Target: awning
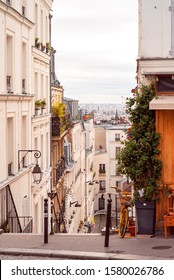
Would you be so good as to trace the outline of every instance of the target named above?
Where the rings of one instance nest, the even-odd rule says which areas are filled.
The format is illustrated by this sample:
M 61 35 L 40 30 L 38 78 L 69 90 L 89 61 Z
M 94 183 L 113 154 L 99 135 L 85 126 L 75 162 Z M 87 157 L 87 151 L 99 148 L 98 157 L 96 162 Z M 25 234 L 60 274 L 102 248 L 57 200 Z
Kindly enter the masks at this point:
M 159 95 L 161 96 L 157 96 L 153 98 L 149 105 L 149 109 L 152 110 L 174 110 L 174 95 Z

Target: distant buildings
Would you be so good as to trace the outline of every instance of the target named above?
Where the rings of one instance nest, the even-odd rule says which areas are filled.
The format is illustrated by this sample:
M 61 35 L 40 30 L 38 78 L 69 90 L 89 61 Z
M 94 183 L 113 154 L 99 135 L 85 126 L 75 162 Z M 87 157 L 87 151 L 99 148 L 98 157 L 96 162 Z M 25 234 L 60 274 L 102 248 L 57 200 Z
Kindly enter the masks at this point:
M 123 145 L 122 141 L 124 141 L 127 135 L 126 132 L 129 126 L 125 124 L 115 125 L 104 124 L 102 125 L 95 125 L 94 130 L 95 128 L 95 144 L 94 167 L 95 172 L 96 170 L 96 175 L 95 180 L 99 181 L 99 185 L 95 187 L 95 212 L 102 209 L 106 210 L 107 194 L 111 193 L 113 199 L 112 208 L 115 209 L 115 194 L 116 194 L 115 190 L 110 187 L 117 186 L 123 190 L 127 188 L 128 186 L 127 178 L 118 173 L 117 168 L 117 159 Z

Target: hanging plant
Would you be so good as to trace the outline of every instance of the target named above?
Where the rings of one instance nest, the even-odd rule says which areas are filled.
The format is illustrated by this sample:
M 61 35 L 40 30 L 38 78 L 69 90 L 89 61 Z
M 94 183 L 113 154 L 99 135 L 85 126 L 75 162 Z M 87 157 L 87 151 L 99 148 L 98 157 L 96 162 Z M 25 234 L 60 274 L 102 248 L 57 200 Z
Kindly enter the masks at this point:
M 160 136 L 156 131 L 155 122 L 155 111 L 149 109 L 149 104 L 151 100 L 155 97 L 155 88 L 153 84 L 149 86 L 142 85 L 139 89 L 133 91 L 134 96 L 130 98 L 127 98 L 126 105 L 126 112 L 128 113 L 130 122 L 131 122 L 131 127 L 128 131 L 126 140 L 124 143 L 124 147 L 121 151 L 119 155 L 118 162 L 118 172 L 124 174 L 131 179 L 134 189 L 134 201 L 152 201 L 156 198 L 158 183 L 161 177 L 162 163 L 158 156 L 160 152 L 158 148 Z

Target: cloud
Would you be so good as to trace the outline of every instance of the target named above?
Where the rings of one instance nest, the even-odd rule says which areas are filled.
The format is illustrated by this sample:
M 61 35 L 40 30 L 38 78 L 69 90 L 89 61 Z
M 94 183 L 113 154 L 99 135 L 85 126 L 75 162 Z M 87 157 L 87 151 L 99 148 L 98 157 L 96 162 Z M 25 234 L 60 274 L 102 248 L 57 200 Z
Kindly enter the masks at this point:
M 116 100 L 121 100 L 121 95 L 126 96 L 135 85 L 136 60 L 138 43 L 137 42 L 138 33 L 137 28 L 137 17 L 138 13 L 137 6 L 137 0 L 106 0 L 82 0 L 60 0 L 53 2 L 52 37 L 52 41 L 53 47 L 57 50 L 56 57 L 56 73 L 59 80 L 65 89 L 65 96 L 77 99 L 84 103 L 84 98 L 90 102 L 90 99 L 94 99 L 98 102 L 106 102 L 109 96 Z

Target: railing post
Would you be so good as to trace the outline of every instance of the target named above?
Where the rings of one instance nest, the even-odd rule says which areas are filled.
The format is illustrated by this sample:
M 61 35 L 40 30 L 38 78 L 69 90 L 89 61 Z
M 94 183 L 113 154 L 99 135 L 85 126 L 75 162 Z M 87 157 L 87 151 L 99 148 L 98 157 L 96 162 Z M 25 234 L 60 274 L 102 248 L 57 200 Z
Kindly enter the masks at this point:
M 109 234 L 111 222 L 111 209 L 112 201 L 110 193 L 109 196 L 107 206 L 107 210 L 106 225 L 105 240 L 105 247 L 108 247 L 109 245 Z
M 48 243 L 48 200 L 46 197 L 44 200 L 44 243 Z

